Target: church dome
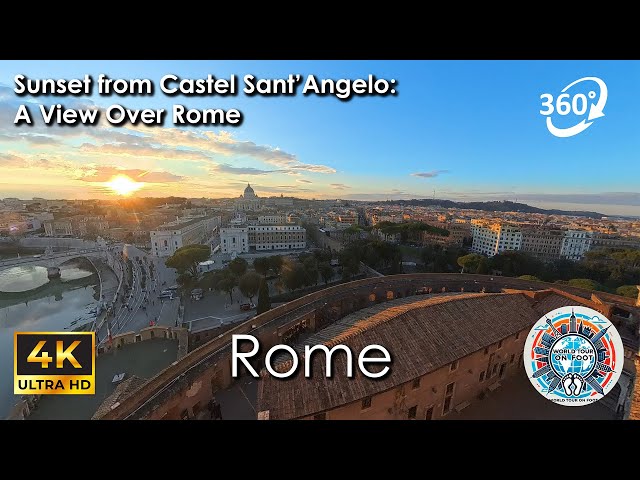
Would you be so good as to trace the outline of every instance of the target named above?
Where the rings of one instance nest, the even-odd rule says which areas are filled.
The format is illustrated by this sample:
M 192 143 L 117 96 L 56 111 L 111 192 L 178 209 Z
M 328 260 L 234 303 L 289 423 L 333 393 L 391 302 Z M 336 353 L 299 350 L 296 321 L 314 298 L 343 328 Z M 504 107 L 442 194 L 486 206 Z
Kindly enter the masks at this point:
M 250 184 L 247 184 L 247 186 L 244 191 L 244 197 L 245 199 L 250 198 L 255 198 L 256 196 L 254 191 Z

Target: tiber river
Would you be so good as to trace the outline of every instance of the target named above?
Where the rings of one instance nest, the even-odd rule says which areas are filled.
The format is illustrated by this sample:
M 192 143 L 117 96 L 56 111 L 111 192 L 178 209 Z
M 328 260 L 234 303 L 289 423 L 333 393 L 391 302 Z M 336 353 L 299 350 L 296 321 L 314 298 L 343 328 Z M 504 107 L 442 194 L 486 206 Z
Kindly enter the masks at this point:
M 88 267 L 78 266 L 61 266 L 61 278 L 48 280 L 46 268 L 37 266 L 17 266 L 0 272 L 0 420 L 6 418 L 14 404 L 21 398 L 13 394 L 13 331 L 71 331 L 83 326 L 89 327 L 95 315 L 99 287 L 97 275 Z

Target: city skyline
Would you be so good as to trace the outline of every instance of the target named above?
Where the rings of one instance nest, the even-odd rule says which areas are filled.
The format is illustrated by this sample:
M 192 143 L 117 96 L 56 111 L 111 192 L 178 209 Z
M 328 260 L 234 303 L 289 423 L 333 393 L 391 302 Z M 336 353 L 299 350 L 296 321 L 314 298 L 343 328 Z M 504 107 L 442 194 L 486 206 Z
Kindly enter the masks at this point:
M 0 73 L 0 166 L 3 170 L 0 197 L 89 199 L 114 198 L 118 195 L 235 198 L 249 182 L 263 196 L 280 195 L 319 199 L 372 200 L 432 198 L 466 201 L 514 200 L 543 208 L 597 211 L 606 214 L 639 215 L 640 193 L 634 180 L 640 176 L 640 164 L 636 159 L 640 138 L 633 129 L 640 100 L 633 89 L 640 78 L 640 63 L 631 61 L 358 61 L 164 62 L 7 61 Z M 350 102 L 313 96 L 277 97 L 167 97 L 158 93 L 158 79 L 169 72 L 184 78 L 253 74 L 259 78 L 286 78 L 289 73 L 312 74 L 324 78 L 366 78 L 368 74 L 397 81 L 398 96 L 353 98 Z M 240 127 L 176 128 L 167 121 L 164 127 L 46 127 L 36 113 L 33 127 L 12 125 L 19 104 L 61 104 L 70 107 L 92 104 L 103 108 L 116 102 L 128 108 L 170 108 L 175 103 L 194 108 L 238 108 L 245 120 Z M 604 118 L 583 133 L 572 138 L 556 138 L 549 133 L 539 112 L 542 92 L 558 93 L 567 84 L 588 74 L 605 79 L 610 91 Z M 113 78 L 149 78 L 157 84 L 154 97 L 18 97 L 14 92 L 13 75 L 23 74 L 30 78 L 82 78 L 86 73 L 96 78 L 101 72 Z

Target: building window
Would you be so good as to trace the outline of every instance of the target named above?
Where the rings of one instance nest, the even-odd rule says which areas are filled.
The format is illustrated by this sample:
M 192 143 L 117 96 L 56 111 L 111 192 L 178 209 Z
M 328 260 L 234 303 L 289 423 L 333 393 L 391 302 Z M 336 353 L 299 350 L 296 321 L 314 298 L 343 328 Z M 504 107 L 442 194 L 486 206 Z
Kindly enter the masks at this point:
M 503 342 L 501 339 L 498 343 L 497 349 L 503 348 L 502 347 Z
M 485 380 L 485 376 L 486 372 L 484 371 L 482 371 L 479 375 L 479 381 L 480 383 L 484 381 Z
M 408 419 L 414 419 L 416 418 L 417 410 L 417 406 L 412 406 L 414 407 L 409 408 L 408 413 Z
M 450 412 L 451 408 L 452 401 L 452 397 L 451 396 L 447 396 L 444 401 L 443 408 L 443 415 L 445 415 Z
M 432 420 L 433 416 L 434 407 L 432 406 L 430 406 L 427 410 L 425 416 L 425 420 Z
M 452 382 L 446 386 L 446 390 L 445 395 L 448 396 L 453 394 L 454 390 L 455 382 Z
M 457 370 L 458 366 L 458 361 L 456 360 L 450 364 L 450 372 Z
M 416 389 L 419 388 L 420 384 L 420 378 L 417 378 L 413 380 L 412 385 L 412 389 Z
M 371 407 L 371 403 L 372 399 L 370 396 L 362 399 L 361 406 L 362 411 Z
M 326 412 L 324 412 L 314 415 L 314 420 L 326 420 Z
M 515 358 L 515 354 L 511 354 L 509 363 L 511 364 L 514 363 Z

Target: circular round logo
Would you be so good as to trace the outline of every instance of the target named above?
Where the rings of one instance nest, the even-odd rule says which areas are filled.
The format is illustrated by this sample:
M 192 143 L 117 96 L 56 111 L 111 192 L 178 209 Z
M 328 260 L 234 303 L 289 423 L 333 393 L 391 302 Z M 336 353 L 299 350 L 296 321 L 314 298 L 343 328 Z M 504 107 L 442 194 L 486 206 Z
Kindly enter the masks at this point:
M 523 356 L 526 372 L 531 382 L 538 392 L 553 402 L 566 406 L 583 406 L 601 399 L 616 385 L 621 374 L 624 360 L 622 340 L 614 325 L 602 314 L 592 309 L 582 306 L 560 307 L 548 313 L 538 320 L 529 333 L 525 343 Z

